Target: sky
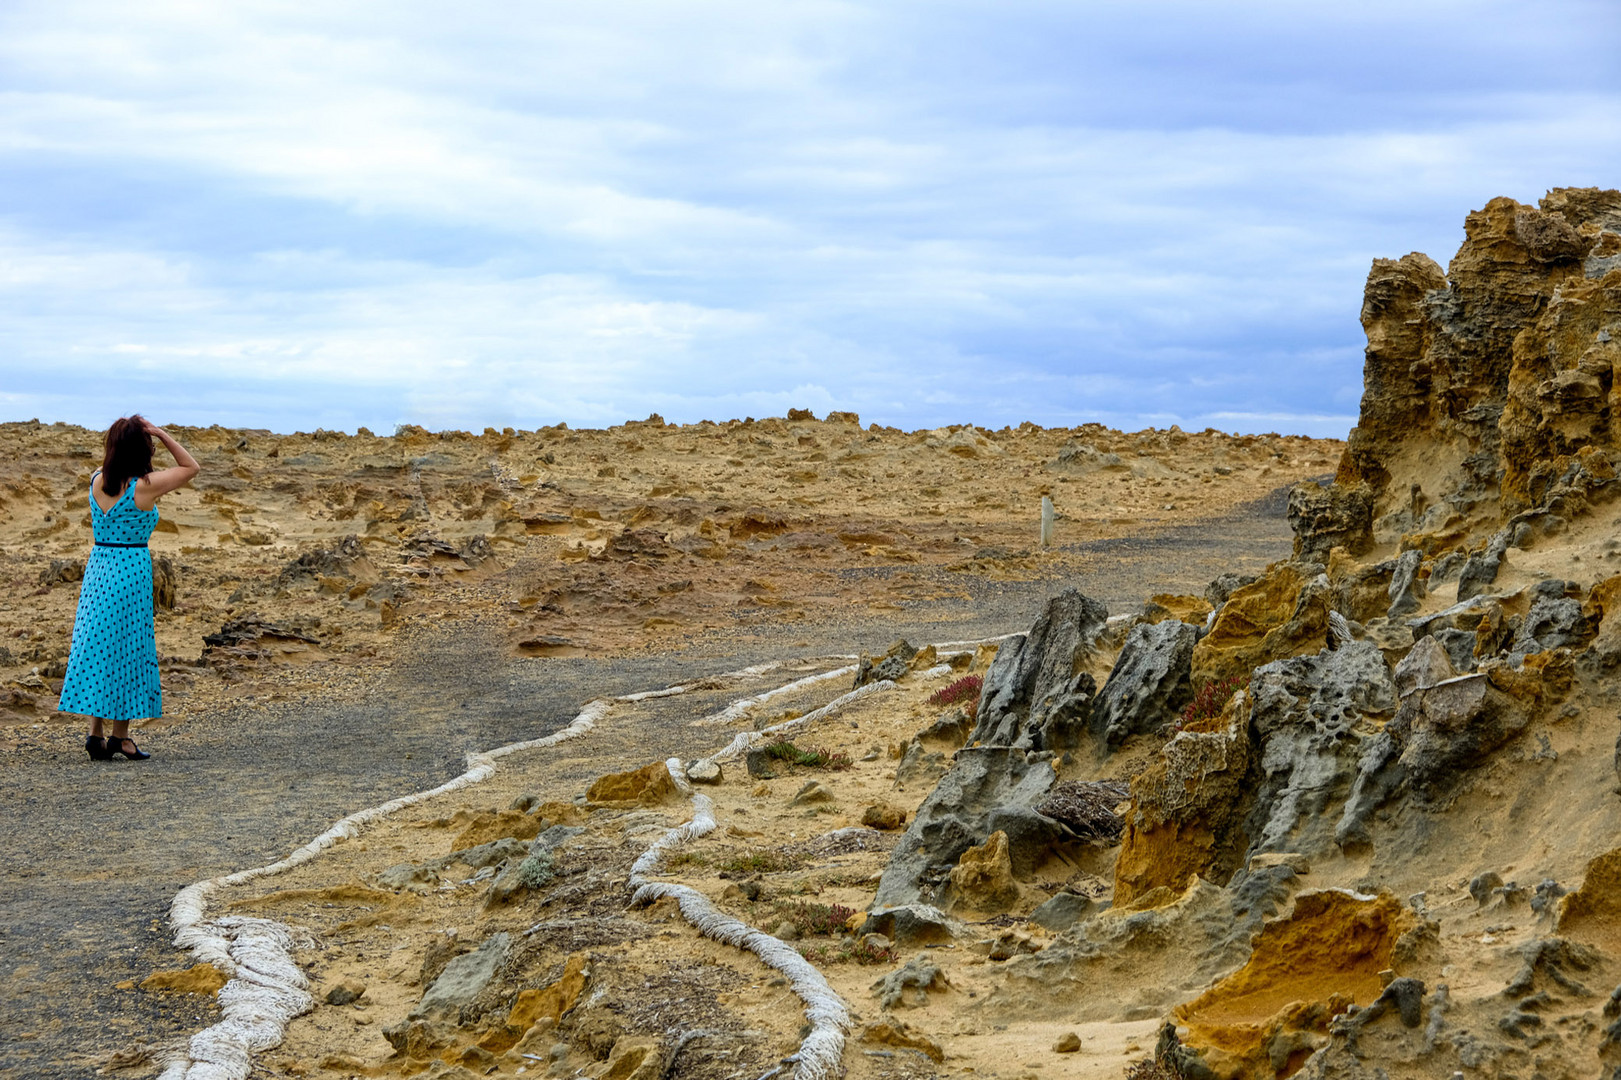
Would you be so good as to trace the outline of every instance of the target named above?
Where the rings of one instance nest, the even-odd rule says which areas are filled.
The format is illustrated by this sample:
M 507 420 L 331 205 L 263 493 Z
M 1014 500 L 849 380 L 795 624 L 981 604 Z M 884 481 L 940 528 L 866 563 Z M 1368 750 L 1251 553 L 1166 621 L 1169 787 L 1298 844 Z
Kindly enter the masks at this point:
M 104 425 L 119 415 L 275 430 L 604 426 L 657 413 L 679 423 L 837 409 L 910 430 L 952 423 L 1143 426 L 1344 436 L 1362 395 L 1361 290 L 1372 259 L 1423 250 L 1444 265 L 1460 245 L 1464 215 L 1499 194 L 1532 203 L 1552 186 L 1621 186 L 1621 4 L 1580 0 L 1131 2 L 714 0 L 507 4 L 7 0 L 0 8 L 0 417 Z

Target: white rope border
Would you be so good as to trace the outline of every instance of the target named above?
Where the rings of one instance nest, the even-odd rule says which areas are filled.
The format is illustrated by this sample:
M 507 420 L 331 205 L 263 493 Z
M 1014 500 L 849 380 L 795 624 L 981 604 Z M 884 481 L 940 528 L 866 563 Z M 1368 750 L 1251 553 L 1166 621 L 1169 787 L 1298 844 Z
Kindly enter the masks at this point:
M 467 770 L 439 787 L 401 797 L 341 818 L 323 833 L 275 863 L 196 882 L 177 892 L 169 911 L 175 946 L 189 951 L 197 963 L 209 962 L 230 977 L 217 996 L 225 1018 L 188 1039 L 186 1051 L 169 1059 L 158 1080 L 245 1080 L 252 1068 L 252 1055 L 280 1044 L 289 1021 L 315 1007 L 304 974 L 291 957 L 296 932 L 289 926 L 269 920 L 233 916 L 205 922 L 208 898 L 219 890 L 285 872 L 313 859 L 367 825 L 416 804 L 483 781 L 495 773 L 495 760 L 519 751 L 549 747 L 585 735 L 607 716 L 615 702 L 633 703 L 687 693 L 695 683 L 589 702 L 567 727 L 546 737 L 514 743 L 467 756 Z M 795 1057 L 802 1080 L 820 1080 L 839 1068 L 849 1012 L 805 958 L 778 940 L 733 919 L 742 930 L 741 938 L 731 929 L 717 939 L 750 951 L 787 976 L 806 1006 L 813 1028 Z M 895 688 L 895 682 L 885 680 L 865 685 L 808 714 L 758 732 L 743 732 L 711 760 L 732 756 L 770 734 L 812 723 L 869 694 Z M 664 850 L 713 829 L 712 805 L 706 796 L 693 795 L 695 820 L 667 833 L 634 864 L 632 879 L 660 861 Z M 645 882 L 640 886 L 676 896 L 685 917 L 703 932 L 701 908 L 689 914 L 693 902 L 709 905 L 700 893 L 672 883 Z M 757 677 L 784 665 L 777 660 L 712 677 L 727 680 Z M 677 758 L 666 764 L 682 793 L 692 792 Z M 942 647 L 988 645 L 1014 635 L 1002 635 L 977 641 L 951 642 Z M 701 823 L 698 811 L 708 809 L 708 829 L 685 833 Z M 831 675 L 824 674 L 796 681 L 800 686 Z M 837 1008 L 830 1012 L 821 991 L 831 996 Z
M 826 1080 L 841 1073 L 845 1038 L 851 1022 L 848 1005 L 812 964 L 785 942 L 716 909 L 706 896 L 687 885 L 649 880 L 646 875 L 657 873 L 667 852 L 716 829 L 712 802 L 707 796 L 694 793 L 677 758 L 665 763 L 679 790 L 690 799 L 694 817 L 684 825 L 668 830 L 634 862 L 628 884 L 635 889 L 631 903 L 640 906 L 664 897 L 674 897 L 685 920 L 706 937 L 753 953 L 767 966 L 783 974 L 805 1006 L 805 1016 L 812 1027 L 788 1061 L 794 1063 L 796 1080 Z

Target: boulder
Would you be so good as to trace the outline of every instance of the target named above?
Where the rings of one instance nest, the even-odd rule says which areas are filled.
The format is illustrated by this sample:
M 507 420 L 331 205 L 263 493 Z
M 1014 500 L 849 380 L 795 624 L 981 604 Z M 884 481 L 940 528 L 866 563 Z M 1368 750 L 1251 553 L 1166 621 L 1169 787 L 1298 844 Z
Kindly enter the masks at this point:
M 1290 525 L 1295 534 L 1293 559 L 1326 564 L 1333 547 L 1344 547 L 1350 555 L 1360 555 L 1373 546 L 1372 528 L 1374 493 L 1367 485 L 1332 485 L 1326 488 L 1309 481 L 1297 485 L 1290 491 L 1287 512 Z
M 723 782 L 724 776 L 723 769 L 719 763 L 709 759 L 700 759 L 689 766 L 686 771 L 687 778 L 691 783 L 706 785 L 717 785 Z
M 898 947 L 907 948 L 949 944 L 965 934 L 966 929 L 939 909 L 927 904 L 918 903 L 873 910 L 860 925 L 863 934 L 880 934 L 889 939 Z
M 1526 654 L 1562 647 L 1581 648 L 1593 639 L 1597 632 L 1596 619 L 1584 613 L 1582 604 L 1578 599 L 1562 597 L 1555 598 L 1539 597 L 1527 613 L 1510 646 L 1510 652 Z
M 1460 602 L 1471 599 L 1486 591 L 1489 586 L 1495 582 L 1510 540 L 1506 532 L 1499 532 L 1492 537 L 1482 549 L 1469 555 L 1460 575 L 1456 599 Z
M 589 802 L 608 805 L 647 806 L 657 805 L 677 790 L 665 763 L 659 760 L 636 770 L 603 776 L 594 782 L 586 791 Z
M 1133 627 L 1103 689 L 1092 706 L 1090 724 L 1094 745 L 1101 751 L 1114 750 L 1131 735 L 1157 733 L 1173 724 L 1193 695 L 1190 680 L 1192 654 L 1198 637 L 1196 628 L 1181 621 L 1169 620 L 1153 624 L 1143 623 Z
M 1086 729 L 1095 688 L 1094 679 L 1082 670 L 1088 663 L 1107 624 L 1107 607 L 1072 588 L 1050 598 L 1029 634 L 1011 637 L 1001 645 L 984 679 L 970 744 L 1038 750 L 1070 748 L 1076 745 Z
M 886 680 L 897 681 L 912 670 L 911 663 L 920 651 L 904 639 L 898 639 L 882 656 L 874 658 L 863 653 L 860 657 L 853 685 L 858 688 L 869 683 Z
M 1057 776 L 1048 760 L 1031 760 L 1024 750 L 1005 747 L 970 747 L 960 750 L 951 769 L 919 807 L 909 827 L 893 851 L 881 879 L 871 910 L 931 899 L 964 851 L 985 841 L 993 830 L 990 824 L 993 813 L 1007 806 L 1031 808 L 1049 792 Z M 1011 856 L 1017 862 L 1032 855 L 1015 849 Z
M 1097 905 L 1090 898 L 1062 891 L 1037 907 L 1029 917 L 1029 921 L 1056 933 L 1068 929 L 1094 910 Z

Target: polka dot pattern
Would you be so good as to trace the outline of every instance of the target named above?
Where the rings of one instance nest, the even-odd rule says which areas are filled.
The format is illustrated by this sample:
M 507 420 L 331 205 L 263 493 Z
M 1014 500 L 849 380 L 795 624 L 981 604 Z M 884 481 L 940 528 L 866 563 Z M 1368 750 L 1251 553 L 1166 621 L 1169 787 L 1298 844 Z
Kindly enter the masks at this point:
M 148 547 L 95 547 L 87 559 L 75 620 L 70 657 L 58 709 L 114 721 L 160 717 L 162 712 L 162 697 L 154 633 L 152 564 Z M 135 484 L 132 479 L 111 509 L 103 512 L 91 493 L 90 502 L 94 537 L 98 544 L 146 544 L 160 517 L 156 508 L 142 512 L 133 501 Z

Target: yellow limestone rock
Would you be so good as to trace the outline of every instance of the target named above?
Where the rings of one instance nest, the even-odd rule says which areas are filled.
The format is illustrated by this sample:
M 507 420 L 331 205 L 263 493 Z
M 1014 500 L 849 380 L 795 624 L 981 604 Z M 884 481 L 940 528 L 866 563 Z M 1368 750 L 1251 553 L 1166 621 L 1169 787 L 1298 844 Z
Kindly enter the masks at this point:
M 606 775 L 594 782 L 587 791 L 587 797 L 592 803 L 611 806 L 657 805 L 676 790 L 667 768 L 663 762 L 654 762 L 638 770 Z
M 1194 646 L 1191 677 L 1196 685 L 1237 676 L 1246 677 L 1257 667 L 1274 660 L 1318 651 L 1325 645 L 1328 623 L 1328 588 L 1316 588 L 1297 563 L 1277 563 L 1259 579 L 1234 591 L 1219 611 L 1209 633 Z
M 999 830 L 991 834 L 984 844 L 966 850 L 950 873 L 952 894 L 957 904 L 989 911 L 1002 910 L 1017 902 L 1020 890 L 1013 877 L 1008 840 L 1005 832 Z
M 543 822 L 538 816 L 527 814 L 517 810 L 502 810 L 497 812 L 480 814 L 473 819 L 464 830 L 452 840 L 451 851 L 464 850 L 504 838 L 531 839 L 539 834 Z
M 166 992 L 214 995 L 228 982 L 227 976 L 213 965 L 205 962 L 183 970 L 160 970 L 147 977 L 139 984 L 141 989 L 150 992 Z
M 489 1051 L 500 1053 L 516 1045 L 531 1028 L 543 1022 L 555 1023 L 575 1007 L 589 979 L 588 954 L 582 951 L 569 956 L 559 979 L 545 987 L 526 989 L 519 994 L 503 1025 L 490 1031 L 479 1041 L 479 1045 Z
M 944 1061 L 944 1053 L 939 1044 L 911 1025 L 895 1019 L 886 1020 L 866 1025 L 861 1034 L 862 1042 L 875 1045 L 914 1050 L 921 1052 L 937 1063 Z

